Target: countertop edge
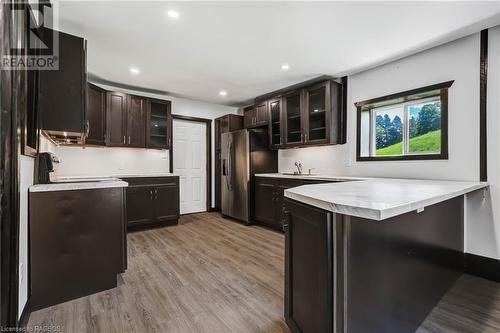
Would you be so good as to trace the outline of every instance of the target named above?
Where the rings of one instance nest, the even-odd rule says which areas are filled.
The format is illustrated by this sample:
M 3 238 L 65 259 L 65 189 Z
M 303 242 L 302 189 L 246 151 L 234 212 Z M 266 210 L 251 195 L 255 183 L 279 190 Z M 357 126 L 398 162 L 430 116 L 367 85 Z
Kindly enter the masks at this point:
M 385 209 L 378 209 L 362 207 L 358 207 L 351 205 L 347 205 L 334 203 L 292 192 L 294 189 L 286 189 L 284 193 L 285 197 L 319 208 L 335 213 L 351 216 L 370 219 L 378 221 L 382 221 L 390 218 L 430 206 L 456 197 L 489 187 L 489 183 L 482 182 L 464 189 L 447 193 L 426 199 L 408 203 Z M 315 186 L 313 185 L 305 185 L 308 186 Z
M 61 183 L 39 184 L 33 185 L 29 187 L 29 192 L 32 193 L 62 191 L 89 190 L 95 189 L 116 188 L 123 188 L 128 187 L 128 183 L 124 181 L 96 181 L 98 182 L 76 183 Z

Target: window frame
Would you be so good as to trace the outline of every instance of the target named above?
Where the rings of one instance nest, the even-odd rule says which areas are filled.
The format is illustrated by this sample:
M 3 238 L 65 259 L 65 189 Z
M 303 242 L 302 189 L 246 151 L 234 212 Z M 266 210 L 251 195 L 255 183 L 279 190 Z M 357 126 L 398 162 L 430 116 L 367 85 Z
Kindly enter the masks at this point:
M 416 160 L 443 160 L 449 158 L 448 151 L 448 88 L 452 85 L 454 80 L 388 95 L 360 102 L 355 103 L 357 110 L 356 161 L 393 161 Z M 441 149 L 440 153 L 424 153 L 420 152 L 416 153 L 405 153 L 407 150 L 408 140 L 404 141 L 408 131 L 407 110 L 408 106 L 422 103 L 422 101 L 436 100 L 439 97 L 441 104 Z M 403 121 L 404 128 L 403 133 L 403 155 L 374 156 L 373 154 L 375 133 L 373 123 L 375 120 L 373 109 L 397 104 L 404 104 Z M 361 156 L 361 120 L 362 112 L 370 112 L 369 147 L 370 156 Z

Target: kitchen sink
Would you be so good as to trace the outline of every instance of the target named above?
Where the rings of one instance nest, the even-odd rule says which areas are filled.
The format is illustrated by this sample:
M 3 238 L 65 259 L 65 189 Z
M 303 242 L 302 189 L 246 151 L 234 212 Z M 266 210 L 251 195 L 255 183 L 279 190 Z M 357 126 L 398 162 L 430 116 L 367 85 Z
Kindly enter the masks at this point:
M 301 174 L 289 172 L 283 172 L 279 174 L 283 175 L 298 176 L 316 176 L 316 174 Z

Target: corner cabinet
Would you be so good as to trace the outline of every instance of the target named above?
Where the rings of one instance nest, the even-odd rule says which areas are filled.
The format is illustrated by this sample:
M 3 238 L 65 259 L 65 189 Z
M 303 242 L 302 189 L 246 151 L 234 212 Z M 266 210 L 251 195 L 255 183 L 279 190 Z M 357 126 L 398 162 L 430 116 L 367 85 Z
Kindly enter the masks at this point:
M 262 177 L 256 176 L 254 184 L 254 196 L 253 219 L 253 223 L 261 224 L 279 231 L 283 231 L 283 228 L 285 216 L 284 191 L 287 189 L 308 184 L 321 183 L 325 183 L 329 181 L 315 180 L 294 179 L 286 178 Z
M 148 99 L 147 104 L 146 138 L 146 148 L 169 149 L 171 145 L 171 127 L 172 123 L 171 116 L 171 102 L 169 101 L 153 99 Z
M 87 134 L 85 140 L 85 144 L 100 145 L 105 145 L 106 117 L 106 91 L 103 89 L 88 82 L 87 87 L 87 95 L 86 118 L 86 126 Z
M 345 128 L 346 114 L 343 98 L 343 85 L 333 80 L 328 80 L 283 92 L 277 97 L 267 101 L 270 147 L 275 149 L 319 145 L 342 144 L 346 142 Z

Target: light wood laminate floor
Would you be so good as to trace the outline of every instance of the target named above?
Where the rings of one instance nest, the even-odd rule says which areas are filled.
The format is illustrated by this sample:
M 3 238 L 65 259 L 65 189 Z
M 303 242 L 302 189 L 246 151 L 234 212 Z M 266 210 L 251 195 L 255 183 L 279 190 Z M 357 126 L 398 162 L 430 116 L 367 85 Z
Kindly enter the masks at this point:
M 128 237 L 129 269 L 120 277 L 118 288 L 81 298 L 32 313 L 28 325 L 49 325 L 60 326 L 62 332 L 104 332 L 222 332 L 254 333 L 261 332 L 289 332 L 283 320 L 283 272 L 284 238 L 281 234 L 256 226 L 248 227 L 222 219 L 216 212 L 182 216 L 178 226 L 131 233 Z M 500 332 L 500 284 L 464 275 L 424 322 L 418 333 L 459 332 Z

